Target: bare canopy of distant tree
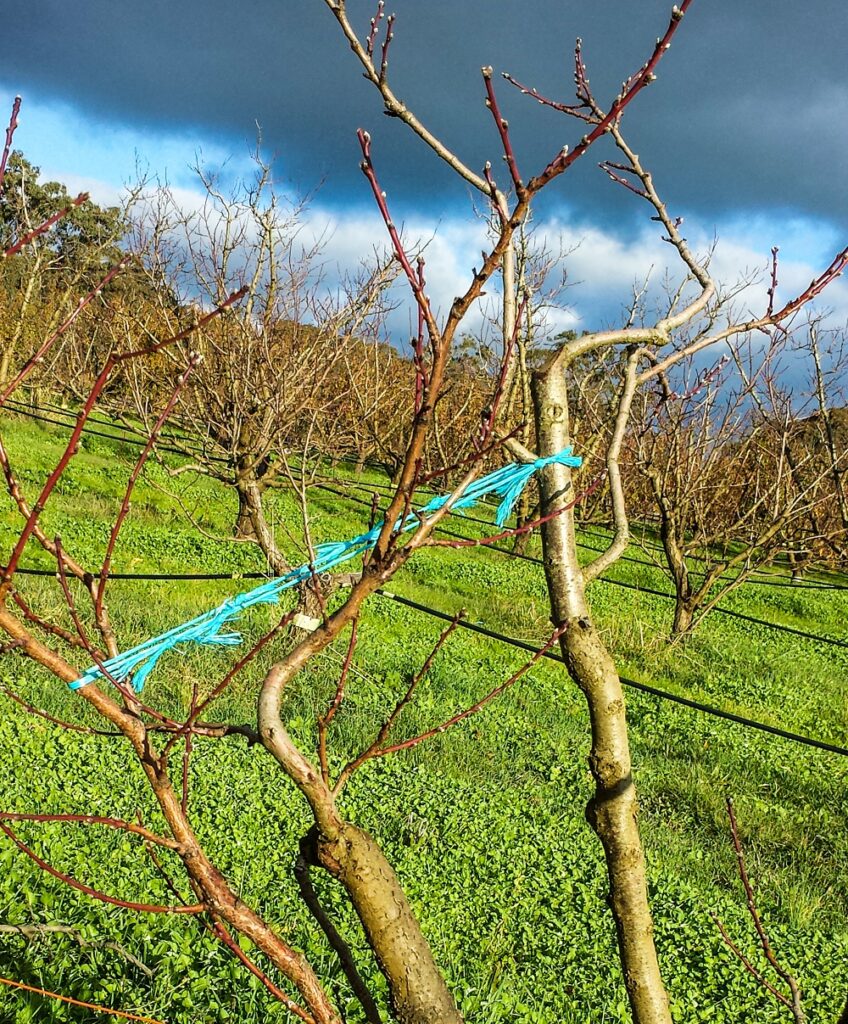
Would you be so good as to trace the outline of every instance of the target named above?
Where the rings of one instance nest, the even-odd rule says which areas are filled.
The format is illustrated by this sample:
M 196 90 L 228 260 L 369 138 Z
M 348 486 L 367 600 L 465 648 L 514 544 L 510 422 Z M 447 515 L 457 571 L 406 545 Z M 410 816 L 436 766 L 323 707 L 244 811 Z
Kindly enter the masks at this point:
M 233 487 L 239 499 L 235 535 L 257 541 L 275 574 L 289 568 L 266 517 L 262 498 L 269 488 L 287 484 L 287 474 L 300 471 L 314 450 L 332 451 L 343 437 L 342 411 L 350 384 L 341 370 L 352 349 L 363 346 L 379 329 L 384 308 L 384 290 L 396 273 L 390 263 L 370 268 L 331 291 L 322 281 L 321 242 L 301 243 L 303 206 L 289 205 L 274 186 L 272 170 L 255 152 L 255 177 L 226 191 L 214 175 L 196 168 L 204 196 L 197 209 L 185 209 L 167 186 L 150 196 L 135 224 L 135 242 L 156 295 L 180 297 L 160 310 L 164 328 L 172 330 L 191 322 L 202 309 L 217 305 L 237 287 L 247 287 L 246 301 L 192 336 L 192 343 L 202 358 L 184 389 L 180 419 L 186 436 L 172 435 L 168 443 L 183 450 L 188 460 L 178 471 L 202 473 Z M 136 409 L 150 427 L 162 397 L 163 359 L 176 371 L 187 357 L 184 346 L 164 353 L 160 362 L 134 365 L 132 378 Z M 114 339 L 137 337 L 141 325 L 131 309 L 113 326 Z
M 782 332 L 767 340 L 753 335 L 733 344 L 717 364 L 698 375 L 689 359 L 676 375 L 676 387 L 665 372 L 658 375 L 655 389 L 640 394 L 636 430 L 633 437 L 634 460 L 659 519 L 659 535 L 676 598 L 672 635 L 685 635 L 721 600 L 751 577 L 752 573 L 793 549 L 795 528 L 815 524 L 815 533 L 807 533 L 809 543 L 820 545 L 828 538 L 821 533 L 820 519 L 828 500 L 833 468 L 810 445 L 803 452 L 797 442 L 797 412 L 792 394 L 780 381 L 780 356 L 785 354 L 790 337 Z

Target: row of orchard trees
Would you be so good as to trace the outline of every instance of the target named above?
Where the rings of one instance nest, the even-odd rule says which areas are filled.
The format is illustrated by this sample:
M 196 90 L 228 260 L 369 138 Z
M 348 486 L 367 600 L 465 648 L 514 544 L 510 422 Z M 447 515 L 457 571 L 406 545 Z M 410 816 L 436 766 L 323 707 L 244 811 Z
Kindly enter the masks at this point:
M 69 318 L 76 318 L 44 366 L 43 379 L 72 399 L 83 400 L 93 384 L 99 362 L 113 346 L 134 345 L 182 329 L 244 283 L 249 288 L 245 302 L 191 338 L 203 358 L 185 388 L 180 407 L 181 429 L 168 440 L 187 456 L 178 472 L 202 472 L 234 488 L 238 496 L 237 535 L 257 541 L 274 572 L 288 568 L 265 513 L 264 494 L 320 469 L 320 459 L 344 455 L 357 465 L 376 464 L 396 483 L 404 463 L 406 430 L 417 396 L 409 381 L 424 355 L 416 342 L 395 347 L 387 342 L 385 327 L 398 266 L 391 258 L 373 262 L 328 290 L 320 243 L 302 244 L 302 207 L 285 201 L 257 151 L 254 178 L 225 191 L 218 179 L 198 167 L 201 200 L 187 211 L 167 188 L 133 190 L 123 211 L 74 201 L 60 184 L 39 182 L 37 172 L 19 152 L 11 154 L 2 209 L 4 240 L 10 242 L 66 208 L 70 213 L 3 264 L 0 312 L 7 340 L 0 363 L 0 386 L 26 354 Z M 844 565 L 848 551 L 848 429 L 843 338 L 809 321 L 793 329 L 767 328 L 726 343 L 722 352 L 699 364 L 696 353 L 658 372 L 634 399 L 617 461 L 628 515 L 655 527 L 677 602 L 671 631 L 684 635 L 731 590 L 776 559 L 787 558 L 795 574 L 812 565 Z M 538 324 L 552 263 L 520 233 L 514 282 L 521 311 L 510 340 L 514 357 L 498 398 L 500 427 L 531 447 L 533 420 L 530 380 L 552 349 Z M 464 340 L 451 362 L 422 457 L 424 470 L 462 465 L 469 441 L 491 411 L 486 404 L 499 365 L 485 346 Z M 619 361 L 606 352 L 582 357 L 568 384 L 574 427 L 587 437 L 584 478 L 601 472 L 625 378 Z M 185 354 L 181 349 L 137 365 L 105 396 L 115 411 L 152 423 Z M 609 523 L 613 509 L 608 481 L 584 502 L 581 518 Z M 129 252 L 135 259 L 80 313 L 77 300 Z M 773 305 L 778 265 L 774 253 L 769 294 Z M 731 299 L 724 299 L 710 315 L 727 314 Z M 534 502 L 525 496 L 521 514 L 527 518 Z M 571 332 L 552 342 L 577 343 Z M 644 315 L 637 301 L 629 319 Z
M 168 716 L 119 677 L 89 683 L 77 695 L 108 724 L 103 741 L 125 740 L 158 808 L 158 831 L 117 817 L 0 813 L 0 828 L 24 856 L 33 852 L 17 835 L 21 820 L 95 824 L 132 834 L 179 865 L 167 877 L 178 906 L 121 900 L 87 886 L 88 895 L 141 912 L 195 915 L 293 1015 L 316 1024 L 341 1024 L 327 978 L 258 908 L 245 903 L 204 842 L 189 772 L 193 744 L 248 740 L 266 750 L 265 770 L 281 773 L 302 799 L 312 824 L 298 851 L 305 903 L 314 905 L 311 870 L 335 877 L 355 913 L 388 988 L 385 1011 L 402 1024 L 459 1024 L 463 1017 L 402 885 L 380 846 L 339 798 L 349 778 L 369 760 L 415 746 L 484 708 L 519 677 L 484 682 L 479 702 L 416 736 L 399 737 L 398 719 L 430 662 L 416 674 L 367 749 L 342 767 L 330 727 L 359 678 L 348 676 L 363 604 L 422 548 L 442 543 L 433 535 L 447 508 L 421 518 L 407 534 L 394 530 L 398 519 L 420 504 L 417 490 L 437 472 L 460 491 L 505 451 L 539 470 L 538 515 L 527 522 L 541 530 L 553 633 L 571 679 L 585 698 L 589 718 L 591 790 L 586 816 L 603 850 L 622 971 L 633 1018 L 639 1024 L 671 1024 L 669 1003 L 655 944 L 629 745 L 627 707 L 615 663 L 593 621 L 586 590 L 626 551 L 634 495 L 665 503 L 661 529 L 676 575 L 693 588 L 687 544 L 718 551 L 721 563 L 731 563 L 735 550 L 717 531 L 724 520 L 756 546 L 732 571 L 762 556 L 771 519 L 787 532 L 826 515 L 814 489 L 842 482 L 841 450 L 822 365 L 820 421 L 829 458 L 816 467 L 808 455 L 820 425 L 783 406 L 771 350 L 787 343 L 781 330 L 844 269 L 847 249 L 800 294 L 778 305 L 774 287 L 758 312 L 736 317 L 716 288 L 706 259 L 692 252 L 621 127 L 626 109 L 651 82 L 692 1 L 682 0 L 643 66 L 604 104 L 591 91 L 579 45 L 575 56 L 576 104 L 534 98 L 581 124 L 573 148 L 552 145 L 552 158 L 532 176 L 523 177 L 489 67 L 482 84 L 505 171 L 474 170 L 439 140 L 393 92 L 387 71 L 393 21 L 382 24 L 383 4 L 364 33 L 351 21 L 344 0 L 323 2 L 389 112 L 490 205 L 492 241 L 443 316 L 428 299 L 424 263 L 406 245 L 394 225 L 367 132 L 359 131 L 363 171 L 390 240 L 390 259 L 325 299 L 318 267 L 295 244 L 296 209 L 281 211 L 270 197 L 267 168 L 242 196 L 226 196 L 211 178 L 199 209 L 186 214 L 166 192 L 141 204 L 133 232 L 141 256 L 131 274 L 98 266 L 94 285 L 55 328 L 38 325 L 25 348 L 12 350 L 0 403 L 50 366 L 82 400 L 82 412 L 57 467 L 31 496 L 2 444 L 0 464 L 23 527 L 0 573 L 0 627 L 7 636 L 4 655 L 32 659 L 65 684 L 121 648 L 107 613 L 110 559 L 150 447 L 132 472 L 100 566 L 84 566 L 43 530 L 40 520 L 98 399 L 146 418 L 152 445 L 178 400 L 188 466 L 223 479 L 239 492 L 241 528 L 252 530 L 276 570 L 285 567 L 262 511 L 262 491 L 296 477 L 306 454 L 350 445 L 362 459 L 376 457 L 388 466 L 393 484 L 379 537 L 360 574 L 306 636 L 289 632 L 286 614 L 219 680 L 206 680 L 179 717 Z M 631 315 L 619 328 L 559 338 L 542 352 L 533 352 L 530 285 L 516 244 L 536 199 L 602 139 L 617 148 L 609 173 L 644 201 L 679 262 L 682 287 L 660 315 Z M 294 739 L 287 726 L 283 693 L 308 665 L 335 643 L 348 652 L 334 692 L 315 720 L 314 744 Z M 469 372 L 467 359 L 454 358 L 471 309 L 499 274 L 502 284 L 502 342 L 494 366 Z M 54 556 L 75 632 L 57 615 L 58 601 L 33 607 L 16 573 L 31 542 Z M 409 287 L 417 326 L 409 359 L 402 360 L 378 341 L 387 283 L 395 274 Z M 586 565 L 577 558 L 577 506 L 600 491 L 600 467 L 614 533 L 609 545 Z M 51 225 L 31 230 L 20 216 L 5 250 L 6 268 L 20 256 L 33 260 L 33 295 L 51 301 L 34 255 L 62 259 Z M 218 700 L 241 671 L 257 693 L 255 724 L 218 719 Z M 383 1010 L 363 985 L 346 943 L 317 911 L 367 1021 L 381 1021 Z M 691 358 L 731 345 L 730 363 L 695 380 L 685 369 Z M 770 987 L 800 1022 L 804 1018 L 794 978 L 781 972 L 787 991 Z M 274 652 L 274 666 L 259 679 L 251 660 L 263 648 Z M 841 544 L 839 529 L 816 527 L 814 542 Z M 19 287 L 8 300 L 14 318 L 29 315 Z M 572 445 L 587 459 L 579 473 L 562 454 Z M 261 965 L 237 941 L 240 934 L 263 953 Z M 91 598 L 84 623 L 75 592 Z M 78 880 L 53 867 L 53 875 L 80 889 Z M 598 964 L 598 985 L 608 985 L 608 972 Z

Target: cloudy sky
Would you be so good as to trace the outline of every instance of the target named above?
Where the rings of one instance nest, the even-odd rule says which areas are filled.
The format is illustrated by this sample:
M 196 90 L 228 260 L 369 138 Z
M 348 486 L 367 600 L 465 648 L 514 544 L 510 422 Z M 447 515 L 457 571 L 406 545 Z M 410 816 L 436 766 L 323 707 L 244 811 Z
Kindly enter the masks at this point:
M 329 229 L 328 259 L 351 264 L 383 240 L 358 163 L 357 127 L 372 131 L 376 166 L 395 213 L 410 237 L 429 238 L 429 275 L 434 296 L 446 305 L 478 258 L 483 235 L 467 190 L 397 121 L 382 116 L 378 94 L 365 82 L 323 0 L 146 0 L 28 0 L 25 16 L 4 17 L 0 103 L 22 93 L 25 102 L 16 144 L 47 173 L 108 202 L 133 175 L 137 160 L 182 189 L 194 188 L 189 166 L 201 151 L 205 162 L 235 176 L 244 171 L 258 122 L 281 187 L 297 192 L 317 191 L 308 216 L 315 231 Z M 781 246 L 783 295 L 802 287 L 848 240 L 845 176 L 848 154 L 848 6 L 838 0 L 695 0 L 652 87 L 636 99 L 625 120 L 626 135 L 653 175 L 672 212 L 684 217 L 689 242 L 704 248 L 718 237 L 715 270 L 727 282 L 766 264 L 771 245 Z M 489 158 L 504 180 L 496 133 L 482 102 L 481 65 L 489 64 L 557 99 L 571 101 L 573 39 L 581 35 L 593 88 L 603 104 L 644 60 L 667 25 L 670 5 L 662 0 L 395 0 L 396 23 L 389 76 L 398 95 L 475 169 Z M 605 178 L 596 161 L 613 153 L 599 148 L 554 185 L 537 209 L 537 225 L 553 247 L 569 249 L 567 306 L 553 322 L 587 328 L 615 321 L 632 288 L 652 268 L 658 282 L 669 259 L 646 205 Z M 541 168 L 563 144 L 579 140 L 581 128 L 499 84 L 524 177 Z M 848 290 L 840 281 L 826 297 L 836 319 L 848 319 Z M 376 3 L 348 0 L 351 17 L 364 33 Z

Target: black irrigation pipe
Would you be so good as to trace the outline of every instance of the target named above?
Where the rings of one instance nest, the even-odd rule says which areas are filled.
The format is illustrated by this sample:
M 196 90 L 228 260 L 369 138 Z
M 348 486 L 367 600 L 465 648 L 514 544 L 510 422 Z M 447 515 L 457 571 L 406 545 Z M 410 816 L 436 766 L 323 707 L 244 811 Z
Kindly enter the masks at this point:
M 7 402 L 6 406 L 10 413 L 71 429 L 75 424 L 30 411 L 24 408 L 15 408 L 16 403 Z M 122 436 L 104 432 L 88 427 L 83 427 L 83 434 L 93 435 L 109 439 L 118 443 L 145 447 L 148 439 L 130 435 Z M 165 445 L 157 444 L 157 450 L 164 451 L 182 456 L 187 457 L 186 450 Z M 230 463 L 230 459 L 222 457 L 209 455 L 200 456 L 209 462 Z
M 226 573 L 189 573 L 185 574 L 151 573 L 128 573 L 110 572 L 107 578 L 120 580 L 175 581 L 201 581 L 269 579 L 268 573 L 257 571 L 235 572 Z M 848 641 L 823 636 L 789 626 L 764 620 L 736 611 L 716 607 L 712 611 L 821 643 L 848 649 Z M 623 581 L 599 577 L 597 581 L 637 592 L 645 593 L 667 599 L 674 599 L 674 595 Z M 491 544 L 479 546 L 507 556 L 539 565 L 545 564 L 541 559 L 522 553 L 516 552 Z M 40 577 L 56 577 L 55 570 L 18 568 L 18 574 Z M 324 484 L 317 484 L 321 488 L 355 503 L 371 507 L 369 503 Z M 438 530 L 447 536 L 460 540 L 474 540 L 464 535 L 440 526 Z M 92 574 L 93 579 L 99 574 Z
M 760 619 L 743 613 L 715 606 L 711 611 L 747 621 L 779 631 L 785 632 L 818 642 L 842 648 L 848 648 L 848 641 L 823 636 L 778 623 Z M 641 592 L 671 600 L 675 600 L 675 595 L 655 589 L 604 577 L 598 577 L 596 581 L 634 591 Z M 513 551 L 491 544 L 479 545 L 498 553 L 540 565 L 544 565 L 543 560 L 533 556 Z M 317 484 L 322 488 L 358 504 L 369 505 L 369 503 L 323 484 Z M 464 541 L 475 540 L 439 525 L 438 530 L 448 536 Z M 486 525 L 493 525 L 482 521 Z
M 827 590 L 848 590 L 848 585 L 821 583 L 814 581 L 808 581 L 800 583 L 748 578 L 744 583 L 753 585 L 782 587 L 780 588 Z M 378 489 L 395 491 L 392 486 L 380 484 L 367 484 L 345 478 L 333 477 L 324 478 L 338 484 L 347 484 L 357 489 L 366 491 Z M 653 562 L 630 555 L 622 555 L 621 560 L 663 571 L 662 567 Z M 470 522 L 486 525 L 492 527 L 492 523 L 486 520 L 463 513 L 463 518 Z M 605 550 L 583 542 L 578 541 L 576 546 L 599 553 Z M 581 526 L 580 530 L 593 536 L 606 537 L 601 533 Z M 699 572 L 691 575 L 705 575 Z
M 99 417 L 89 414 L 87 424 L 93 422 L 94 426 L 85 426 L 82 430 L 123 443 L 140 446 L 146 445 L 150 436 L 141 430 L 117 423 L 104 417 Z M 75 427 L 79 413 L 70 410 L 44 404 L 38 407 L 64 419 L 50 418 L 44 411 L 36 411 L 30 406 L 14 399 L 8 399 L 5 407 L 15 414 L 70 428 Z M 183 449 L 177 450 L 180 455 L 187 451 L 203 451 L 198 443 L 173 433 L 163 431 L 158 437 L 178 443 L 186 442 Z M 111 430 L 123 432 L 120 434 L 108 434 L 95 430 L 97 425 L 107 427 Z
M 832 583 L 816 580 L 794 581 L 777 581 L 772 578 L 762 579 L 749 578 L 743 581 L 747 584 L 799 589 L 833 590 L 848 590 L 848 584 L 842 583 Z M 597 530 L 592 530 L 585 526 L 581 526 L 581 531 L 593 536 L 608 540 L 607 535 Z M 662 568 L 655 563 L 641 560 L 629 559 L 654 568 Z M 773 575 L 764 570 L 752 570 L 762 576 L 770 577 Z M 650 545 L 651 549 L 659 552 L 663 550 L 660 545 Z M 704 556 L 694 555 L 688 556 L 700 561 L 705 561 Z M 645 548 L 644 538 L 636 543 Z M 692 573 L 692 575 L 706 575 L 703 573 Z M 594 550 L 603 550 L 596 548 L 590 548 Z M 590 545 L 581 545 L 588 548 Z
M 622 685 L 709 715 L 821 750 L 848 756 L 848 749 L 809 737 L 798 734 L 666 691 L 645 683 L 620 676 Z M 110 574 L 109 578 L 137 580 L 219 580 L 266 579 L 268 574 L 256 572 L 223 574 L 186 574 L 178 575 L 150 574 Z M 458 626 L 532 654 L 538 654 L 538 648 L 527 642 L 499 633 L 484 626 L 459 619 Z M 447 622 L 455 621 L 452 616 L 381 588 L 375 592 L 380 596 Z M 19 573 L 37 576 L 56 576 L 51 570 L 19 569 Z M 553 651 L 545 651 L 542 656 L 562 664 L 564 659 Z
M 843 747 L 798 734 L 697 701 L 671 693 L 645 683 L 619 676 L 622 685 L 695 710 L 719 718 L 814 748 L 848 757 L 848 748 Z M 456 624 L 460 627 L 533 654 L 538 654 L 539 650 L 533 644 L 502 634 L 483 626 L 460 619 Z M 408 607 L 446 622 L 455 622 L 454 617 L 445 613 L 383 589 L 377 589 L 376 594 Z M 562 654 L 549 650 L 542 653 L 544 658 L 564 664 Z
M 848 590 L 848 585 L 809 582 L 797 583 L 754 579 L 750 578 L 744 583 L 754 585 L 799 589 L 826 590 Z M 74 424 L 52 418 L 32 411 L 21 403 L 13 399 L 6 402 L 12 413 L 44 422 L 64 427 L 72 428 Z M 84 427 L 83 432 L 118 442 L 142 447 L 147 443 L 147 439 L 140 436 L 121 436 L 103 432 L 89 427 Z M 393 490 L 392 485 L 371 483 L 365 484 L 345 478 L 329 477 L 333 482 L 348 484 L 361 490 Z M 621 555 L 621 560 L 663 571 L 655 563 L 628 555 Z M 185 457 L 192 450 L 190 444 L 182 449 L 159 444 L 158 450 Z M 223 457 L 203 454 L 198 451 L 198 456 L 211 462 L 230 463 L 230 459 Z M 465 520 L 483 525 L 492 526 L 488 521 L 476 517 L 465 515 Z M 605 550 L 582 542 L 577 542 L 578 547 L 588 550 L 599 552 Z M 584 528 L 584 532 L 600 536 L 604 535 Z M 129 431 L 131 429 L 116 425 L 114 429 Z M 74 418 L 73 412 L 63 412 L 69 418 Z M 729 614 L 742 614 L 729 612 L 723 609 L 715 609 Z M 177 435 L 167 435 L 178 441 Z M 339 461 L 355 461 L 344 458 Z M 432 487 L 423 489 L 433 491 Z M 763 621 L 754 619 L 755 623 Z

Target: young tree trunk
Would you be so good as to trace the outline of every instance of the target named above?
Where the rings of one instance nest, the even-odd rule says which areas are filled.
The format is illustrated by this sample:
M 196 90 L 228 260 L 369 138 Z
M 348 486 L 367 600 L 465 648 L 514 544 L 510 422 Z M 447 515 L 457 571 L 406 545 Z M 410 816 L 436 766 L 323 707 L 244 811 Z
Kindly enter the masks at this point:
M 570 675 L 586 697 L 591 720 L 591 749 L 589 762 L 596 789 L 587 807 L 587 818 L 603 844 L 609 879 L 610 895 L 626 989 L 636 1024 L 671 1024 L 668 1002 L 655 951 L 642 845 L 637 822 L 637 800 L 632 776 L 624 695 L 615 666 L 593 622 L 585 596 L 585 585 L 577 556 L 574 514 L 570 509 L 542 526 L 544 561 L 554 625 L 568 625 L 559 642 Z M 556 453 L 569 443 L 567 392 L 562 368 L 554 367 L 534 375 L 533 393 L 539 455 Z M 560 464 L 546 467 L 540 475 L 543 516 L 572 500 L 570 470 Z
M 2 354 L 0 357 L 0 387 L 4 386 L 7 382 L 9 376 L 9 372 L 11 355 L 11 346 L 7 344 L 4 348 Z
M 314 847 L 317 862 L 343 885 L 359 917 L 369 943 L 389 986 L 393 1017 L 401 1024 L 462 1024 L 462 1018 L 438 968 L 395 872 L 370 834 L 346 822 L 332 841 L 318 835 Z
M 278 547 L 273 533 L 265 517 L 262 498 L 262 488 L 254 477 L 240 477 L 236 483 L 239 505 L 238 515 L 235 529 L 237 536 L 254 539 L 267 559 L 270 570 L 276 575 L 284 575 L 291 567 Z
M 238 502 L 238 511 L 236 521 L 234 528 L 234 536 L 239 539 L 256 539 L 256 535 L 251 518 L 250 502 L 246 493 L 239 489 L 237 490 Z
M 684 637 L 689 634 L 693 627 L 694 609 L 684 600 L 679 597 L 676 598 L 674 615 L 672 627 L 672 639 Z

